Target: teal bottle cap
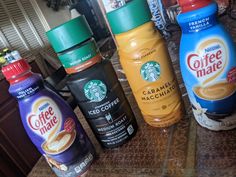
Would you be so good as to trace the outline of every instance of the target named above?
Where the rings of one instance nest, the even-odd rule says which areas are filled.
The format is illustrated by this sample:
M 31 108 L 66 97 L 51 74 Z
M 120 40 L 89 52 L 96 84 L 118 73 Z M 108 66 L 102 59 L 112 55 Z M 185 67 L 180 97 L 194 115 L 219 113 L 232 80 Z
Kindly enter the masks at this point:
M 151 21 L 152 16 L 147 2 L 146 0 L 132 0 L 132 1 L 128 3 L 124 6 L 107 14 L 107 18 L 110 24 L 111 29 L 114 34 L 119 34 L 131 30 L 148 22 Z
M 54 49 L 57 53 L 60 52 L 64 51 L 74 46 L 79 44 L 84 41 L 92 37 L 93 33 L 88 24 L 85 17 L 82 15 L 63 24 L 54 28 L 46 33 L 47 36 L 49 41 Z

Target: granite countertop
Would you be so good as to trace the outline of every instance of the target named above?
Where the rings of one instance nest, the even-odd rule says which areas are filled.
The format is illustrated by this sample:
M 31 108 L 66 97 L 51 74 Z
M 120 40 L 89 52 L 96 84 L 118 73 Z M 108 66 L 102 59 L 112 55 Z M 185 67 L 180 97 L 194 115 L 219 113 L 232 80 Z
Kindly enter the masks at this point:
M 85 128 L 89 136 L 95 145 L 98 155 L 98 157 L 85 176 L 92 177 L 236 177 L 236 130 L 218 132 L 210 131 L 198 125 L 194 119 L 192 113 L 191 108 L 185 88 L 182 82 L 181 74 L 179 69 L 178 58 L 178 54 L 179 32 L 176 32 L 168 43 L 169 50 L 182 93 L 183 99 L 185 103 L 186 111 L 186 116 L 178 123 L 168 128 L 154 128 L 146 124 L 143 119 L 127 82 L 123 74 L 119 64 L 117 54 L 112 59 L 113 64 L 137 119 L 139 129 L 135 137 L 129 142 L 118 148 L 110 150 L 106 150 L 102 149 L 96 140 L 92 132 L 78 108 L 75 110 L 79 119 Z M 38 162 L 27 177 L 53 177 L 55 175 L 42 157 Z M 230 31 L 236 42 L 236 21 L 231 20 L 223 16 L 222 20 L 225 25 Z

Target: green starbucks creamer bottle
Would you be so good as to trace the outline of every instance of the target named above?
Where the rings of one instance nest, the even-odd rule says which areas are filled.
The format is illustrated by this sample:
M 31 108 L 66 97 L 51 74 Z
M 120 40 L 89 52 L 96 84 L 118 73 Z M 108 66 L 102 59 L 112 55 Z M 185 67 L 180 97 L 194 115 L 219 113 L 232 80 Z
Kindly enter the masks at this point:
M 217 19 L 217 4 L 210 0 L 179 0 L 179 3 L 182 9 L 182 13 L 178 17 L 178 22 L 182 29 L 182 35 L 180 47 L 180 64 L 183 77 L 189 96 L 193 106 L 193 113 L 198 123 L 204 127 L 213 130 L 228 130 L 236 127 L 236 52 L 235 45 L 231 37 Z

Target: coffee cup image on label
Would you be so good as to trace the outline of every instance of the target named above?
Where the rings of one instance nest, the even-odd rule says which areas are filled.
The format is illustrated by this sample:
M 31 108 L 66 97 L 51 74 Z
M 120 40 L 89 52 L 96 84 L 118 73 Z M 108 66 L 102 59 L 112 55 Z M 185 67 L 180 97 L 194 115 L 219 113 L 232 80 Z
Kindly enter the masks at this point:
M 42 148 L 47 154 L 54 155 L 61 153 L 62 153 L 68 149 L 73 143 L 75 141 L 76 135 L 76 131 L 74 130 L 71 132 L 67 132 L 64 130 L 57 134 L 57 136 L 55 138 L 48 142 L 49 141 L 45 141 L 42 145 Z
M 42 144 L 42 148 L 44 151 L 46 156 L 50 157 L 56 161 L 62 164 L 69 164 L 73 162 L 77 159 L 79 155 L 82 150 L 82 146 L 83 146 L 85 142 L 80 139 L 79 138 L 77 134 L 76 136 L 76 130 L 74 130 L 71 132 L 66 132 L 64 129 L 62 132 L 58 133 L 58 135 L 52 140 L 50 142 L 46 141 Z
M 205 108 L 207 113 L 224 114 L 231 114 L 234 110 L 235 112 L 236 98 L 236 84 L 234 83 L 229 83 L 225 80 L 222 80 L 210 85 L 205 86 L 199 85 L 194 87 L 193 90 L 196 101 L 200 104 L 202 108 Z

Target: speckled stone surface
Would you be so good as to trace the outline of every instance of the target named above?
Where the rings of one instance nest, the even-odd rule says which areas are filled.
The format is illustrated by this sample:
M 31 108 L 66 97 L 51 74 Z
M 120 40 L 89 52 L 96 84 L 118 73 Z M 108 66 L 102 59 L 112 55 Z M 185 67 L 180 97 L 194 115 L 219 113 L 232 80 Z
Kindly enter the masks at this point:
M 135 137 L 129 142 L 118 148 L 110 150 L 103 150 L 99 145 L 78 108 L 76 110 L 79 119 L 85 128 L 89 136 L 95 145 L 98 155 L 98 157 L 85 176 L 92 177 L 236 177 L 236 130 L 221 132 L 213 132 L 199 126 L 194 119 L 191 111 L 191 107 L 184 87 L 182 81 L 179 69 L 178 60 L 178 50 L 179 34 L 177 31 L 168 44 L 172 60 L 182 93 L 186 108 L 186 116 L 177 124 L 168 128 L 153 128 L 147 125 L 143 120 L 126 80 L 121 70 L 117 57 L 113 57 L 112 61 L 124 89 L 134 112 L 139 125 L 139 129 Z M 41 158 L 32 170 L 28 177 L 51 177 L 55 176 L 43 158 Z M 224 16 L 221 20 L 229 30 L 236 41 L 236 22 Z

